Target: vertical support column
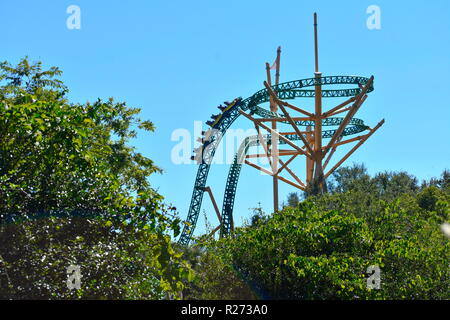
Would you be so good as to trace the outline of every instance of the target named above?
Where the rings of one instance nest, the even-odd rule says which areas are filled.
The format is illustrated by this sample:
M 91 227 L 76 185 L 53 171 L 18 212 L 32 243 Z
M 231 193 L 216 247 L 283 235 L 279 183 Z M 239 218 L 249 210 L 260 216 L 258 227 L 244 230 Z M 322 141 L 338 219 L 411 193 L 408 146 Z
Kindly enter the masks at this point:
M 273 174 L 274 172 L 273 179 L 273 186 L 274 208 L 274 212 L 277 212 L 279 210 L 278 197 L 278 171 L 279 151 L 278 149 L 279 139 L 277 135 L 272 134 L 271 138 L 272 148 L 272 152 Z M 277 132 L 277 121 L 272 121 L 272 129 Z
M 276 68 L 276 78 L 275 76 L 276 81 L 275 84 L 277 85 L 279 84 L 280 70 L 280 59 L 281 51 L 281 47 L 279 46 L 277 50 Z
M 315 112 L 314 119 L 315 124 L 314 133 L 314 160 L 315 164 L 314 173 L 313 190 L 311 191 L 315 194 L 323 193 L 325 190 L 325 186 L 324 182 L 322 162 L 323 158 L 322 145 L 322 89 L 321 78 L 322 74 L 319 70 L 318 51 L 318 42 L 317 19 L 317 15 L 318 14 L 314 13 L 314 37 L 315 59 Z
M 279 210 L 278 195 L 278 168 L 279 148 L 278 150 L 279 139 L 277 135 L 272 135 L 271 138 L 272 149 L 272 153 L 273 173 L 274 173 L 273 178 L 273 188 L 274 208 L 274 212 L 277 212 Z M 280 61 L 281 47 L 278 47 L 277 51 L 276 66 L 275 85 L 279 85 L 280 67 Z M 278 107 L 276 103 L 274 103 L 271 109 L 272 112 L 278 112 Z M 277 121 L 272 121 L 272 129 L 277 132 Z M 274 94 L 277 94 L 276 90 Z
M 271 77 L 270 64 L 266 62 L 266 68 L 267 82 L 270 87 L 272 86 L 271 79 Z M 269 97 L 270 105 L 270 109 L 273 113 L 274 112 L 276 111 L 276 107 L 274 102 L 272 96 Z
M 306 157 L 306 182 L 308 186 L 312 181 L 314 168 L 314 164 L 313 160 L 308 157 Z M 311 126 L 307 126 L 306 129 L 306 140 L 310 145 L 313 149 L 314 147 L 314 138 Z

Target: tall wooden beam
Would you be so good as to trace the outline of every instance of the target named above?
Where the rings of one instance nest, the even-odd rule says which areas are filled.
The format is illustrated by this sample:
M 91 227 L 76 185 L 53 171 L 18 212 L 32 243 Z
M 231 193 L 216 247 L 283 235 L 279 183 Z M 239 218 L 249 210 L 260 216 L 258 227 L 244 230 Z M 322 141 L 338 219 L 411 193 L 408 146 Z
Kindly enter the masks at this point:
M 314 154 L 314 152 L 311 146 L 305 137 L 299 129 L 292 118 L 291 118 L 289 114 L 286 110 L 281 104 L 280 107 L 280 108 L 298 136 L 299 136 L 301 140 L 304 144 L 307 150 L 310 154 L 310 158 L 313 158 Z
M 247 164 L 261 171 L 262 172 L 266 173 L 268 175 L 273 176 L 273 172 L 270 172 L 270 171 L 255 164 L 247 160 L 243 160 L 245 161 L 245 164 Z
M 287 144 L 295 149 L 301 154 L 307 155 L 307 152 L 302 150 L 302 149 L 293 143 L 292 141 L 281 135 L 264 124 L 262 123 L 257 123 L 257 121 L 251 116 L 245 112 L 240 109 L 239 108 L 239 113 L 256 124 L 256 126 L 260 126 L 266 130 L 271 133 L 272 139 L 275 134 L 277 136 Z
M 291 162 L 297 157 L 298 153 L 296 154 L 295 154 L 287 161 L 283 164 L 282 165 L 279 169 L 277 173 L 279 173 L 277 174 L 281 173 L 282 170 L 287 167 L 290 163 Z
M 266 62 L 266 71 L 267 81 L 271 87 L 271 75 L 270 68 L 271 70 L 269 63 Z M 269 100 L 270 110 L 273 112 L 277 112 L 275 111 L 274 111 L 275 105 L 274 101 L 272 97 L 270 97 Z
M 275 135 L 275 137 L 272 133 L 271 138 L 271 145 L 272 149 L 271 153 L 273 158 L 273 170 L 274 174 L 273 181 L 273 187 L 274 207 L 274 212 L 278 212 L 279 208 L 278 201 L 278 163 L 280 161 L 278 151 L 279 135 Z M 277 132 L 277 122 L 273 120 L 272 125 L 272 132 Z
M 298 128 L 294 121 L 284 107 L 283 104 L 279 104 L 279 106 L 282 111 L 289 122 L 306 147 L 306 148 L 310 154 L 310 156 L 308 157 L 312 158 L 314 152 L 308 142 Z M 272 97 L 273 92 L 270 87 L 267 83 L 264 83 L 268 91 L 271 95 Z
M 357 97 L 355 96 L 353 97 L 352 97 L 340 104 L 333 108 L 322 114 L 323 117 L 326 118 L 330 116 L 336 111 L 349 104 L 356 100 Z
M 370 130 L 370 132 L 355 145 L 339 162 L 331 169 L 325 174 L 325 178 L 326 178 L 335 170 L 352 154 L 376 131 L 383 125 L 385 120 L 384 119 L 378 123 L 374 128 Z
M 275 102 L 277 104 L 280 106 L 282 105 L 290 108 L 296 111 L 304 114 L 312 118 L 314 117 L 314 115 L 302 109 L 292 105 L 286 102 L 281 100 L 277 97 L 275 93 L 272 89 L 270 85 L 265 81 L 263 83 L 267 90 L 270 96 Z
M 294 150 L 285 150 L 283 151 L 279 151 L 279 156 L 288 156 L 299 155 L 298 151 Z M 253 158 L 266 158 L 268 157 L 267 154 L 263 153 L 265 154 L 258 153 L 260 154 L 249 154 L 244 157 L 248 159 Z
M 307 184 L 311 183 L 313 175 L 314 169 L 314 162 L 312 158 L 306 157 L 306 180 Z M 307 138 L 312 147 L 314 146 L 314 140 L 312 132 L 311 126 L 307 126 L 306 128 L 307 134 Z
M 357 100 L 344 118 L 344 119 L 330 140 L 326 147 L 323 153 L 327 153 L 328 151 L 342 134 L 345 128 L 364 102 L 366 100 L 367 96 L 366 95 L 359 99 Z
M 211 188 L 208 186 L 203 188 L 203 191 L 208 193 L 212 203 L 217 216 L 220 223 L 221 225 L 222 221 L 222 218 L 218 207 L 212 192 Z
M 271 155 L 264 137 L 263 137 L 257 124 L 255 122 L 255 128 L 257 131 L 260 143 L 263 146 L 264 150 L 265 151 L 268 158 L 269 163 L 273 171 L 274 169 L 273 164 L 271 160 Z
M 318 40 L 317 21 L 317 13 L 314 13 L 314 39 L 315 57 L 315 72 L 319 72 L 319 68 L 318 53 Z
M 285 122 L 288 120 L 283 117 L 278 117 L 276 118 L 259 118 L 255 119 L 255 121 L 260 122 L 269 122 L 274 121 L 281 122 Z M 293 117 L 291 118 L 295 121 L 311 121 L 314 119 L 311 117 Z
M 280 72 L 280 63 L 281 53 L 281 49 L 280 45 L 277 49 L 276 67 L 276 77 L 275 75 L 276 82 L 275 80 L 275 85 L 277 85 L 279 84 Z
M 314 179 L 319 189 L 318 192 L 322 192 L 325 191 L 325 187 L 323 173 L 322 162 L 323 158 L 322 145 L 322 89 L 321 78 L 322 74 L 319 70 L 318 47 L 317 17 L 317 13 L 314 13 L 314 36 L 315 58 L 315 115 L 314 138 L 314 156 L 315 160 L 314 167 Z
M 286 183 L 303 191 L 307 190 L 306 189 L 305 187 L 300 185 L 285 178 L 281 176 L 278 176 L 278 179 Z
M 285 169 L 299 184 L 305 186 L 305 185 L 301 179 L 299 178 L 298 177 L 287 165 L 285 168 Z M 284 163 L 280 158 L 280 162 L 283 166 L 284 164 Z
M 336 115 L 350 110 L 352 108 L 350 107 L 346 107 L 348 108 L 342 109 L 335 111 L 327 116 L 327 117 L 331 117 Z
M 331 150 L 327 157 L 327 158 L 324 163 L 323 166 L 324 171 L 327 166 L 332 157 L 336 150 L 337 149 L 336 145 L 334 145 Z M 340 137 L 339 136 L 338 141 L 340 141 L 342 137 Z
M 271 139 L 271 149 L 272 149 L 271 153 L 273 157 L 273 170 L 274 174 L 273 181 L 273 188 L 274 208 L 274 212 L 277 212 L 279 208 L 278 203 L 278 179 L 277 175 L 278 169 L 278 159 L 279 161 L 278 149 L 279 135 L 273 136 L 272 134 Z M 281 47 L 278 47 L 277 52 L 276 62 L 276 66 L 275 85 L 279 85 L 280 69 L 280 65 Z M 277 106 L 274 102 L 272 95 L 270 101 L 271 105 L 271 111 L 277 113 Z M 272 130 L 277 132 L 277 121 L 272 121 Z M 275 96 L 276 98 L 276 93 Z
M 330 140 L 325 150 L 325 154 L 329 149 L 334 144 L 338 137 L 340 137 L 343 131 L 349 122 L 356 113 L 367 97 L 366 93 L 372 85 L 374 78 L 372 75 L 366 85 L 362 88 L 361 92 L 356 96 L 354 104 L 352 106 L 344 119 Z

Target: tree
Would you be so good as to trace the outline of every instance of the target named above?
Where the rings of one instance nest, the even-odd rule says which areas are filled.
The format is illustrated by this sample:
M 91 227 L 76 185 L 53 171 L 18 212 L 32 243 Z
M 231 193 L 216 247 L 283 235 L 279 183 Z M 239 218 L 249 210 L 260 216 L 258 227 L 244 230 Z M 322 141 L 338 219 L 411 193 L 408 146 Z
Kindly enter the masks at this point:
M 429 180 L 431 181 L 424 181 L 423 185 L 422 183 L 422 188 L 424 188 L 428 186 L 435 186 L 442 189 L 446 190 L 450 189 L 450 170 L 447 170 L 447 169 L 443 171 L 440 178 L 433 178 Z
M 341 167 L 334 172 L 330 181 L 330 191 L 333 193 L 344 193 L 350 191 L 367 193 L 371 192 L 385 198 L 389 198 L 391 199 L 403 193 L 416 193 L 419 189 L 417 178 L 405 172 L 391 172 L 387 171 L 379 173 L 372 177 L 368 174 L 367 169 L 364 164 L 357 164 L 355 163 L 351 166 Z
M 257 206 L 253 208 L 250 208 L 252 215 L 250 221 L 250 226 L 255 226 L 260 223 L 262 223 L 264 222 L 266 218 L 266 214 L 263 209 L 260 202 L 258 202 Z
M 418 193 L 412 192 L 409 175 L 395 174 L 389 175 L 385 192 L 373 192 L 377 189 L 351 188 L 347 191 L 308 198 L 295 207 L 288 207 L 266 218 L 264 223 L 238 228 L 231 237 L 208 243 L 209 260 L 215 266 L 211 269 L 222 270 L 220 276 L 213 277 L 213 271 L 209 271 L 208 281 L 197 280 L 196 285 L 209 293 L 209 297 L 219 297 L 226 283 L 234 288 L 227 288 L 227 299 L 251 298 L 254 293 L 259 297 L 273 299 L 447 299 L 450 295 L 450 279 L 448 275 L 448 262 L 450 258 L 450 243 L 440 231 L 440 225 L 449 219 L 450 211 L 450 197 L 448 191 L 432 186 Z M 367 287 L 368 270 L 369 266 L 378 266 L 381 271 L 381 287 L 378 291 Z M 400 182 L 406 181 L 406 187 L 397 188 L 393 177 L 403 177 Z M 224 279 L 241 278 L 235 286 Z M 243 287 L 243 282 L 250 291 L 236 290 Z M 362 175 L 363 180 L 372 179 Z M 228 266 L 226 271 L 220 266 Z
M 291 207 L 296 207 L 300 202 L 300 198 L 299 194 L 295 192 L 292 192 L 288 194 L 287 199 L 287 205 Z
M 418 179 L 411 175 L 406 172 L 385 172 L 376 174 L 372 180 L 376 187 L 378 192 L 382 195 L 387 195 L 391 197 L 395 197 L 401 194 L 406 193 L 413 193 L 419 190 L 418 183 Z
M 359 164 L 353 163 L 352 166 L 341 167 L 335 171 L 333 173 L 329 183 L 329 188 L 331 192 L 346 192 L 352 190 L 358 189 L 367 190 L 366 188 L 370 186 L 370 177 L 364 164 Z
M 62 73 L 56 66 L 44 71 L 40 62 L 31 64 L 26 57 L 15 68 L 6 62 L 0 63 L 0 243 L 0 266 L 5 276 L 0 276 L 0 297 L 5 298 L 122 298 L 130 297 L 160 298 L 164 291 L 178 292 L 189 272 L 181 259 L 181 255 L 172 248 L 170 235 L 176 236 L 179 232 L 179 220 L 175 215 L 174 209 L 164 204 L 163 197 L 150 186 L 148 176 L 161 171 L 153 162 L 129 145 L 129 140 L 135 137 L 138 129 L 153 131 L 154 125 L 137 117 L 139 109 L 127 107 L 125 103 L 98 100 L 93 103 L 73 104 L 66 99 L 67 88 L 57 77 Z M 80 264 L 83 277 L 83 289 L 71 292 L 65 285 L 66 269 L 69 264 Z
M 186 287 L 183 291 L 183 297 L 190 300 L 192 299 L 196 300 L 209 299 L 216 300 L 239 299 L 257 299 L 258 297 L 251 286 L 243 279 L 243 275 L 230 263 L 230 260 L 221 255 L 216 254 L 214 242 L 207 242 L 199 241 L 198 243 L 185 249 L 187 252 L 187 257 L 192 257 L 192 253 L 195 253 L 195 261 L 191 260 L 194 273 L 193 281 L 186 283 Z

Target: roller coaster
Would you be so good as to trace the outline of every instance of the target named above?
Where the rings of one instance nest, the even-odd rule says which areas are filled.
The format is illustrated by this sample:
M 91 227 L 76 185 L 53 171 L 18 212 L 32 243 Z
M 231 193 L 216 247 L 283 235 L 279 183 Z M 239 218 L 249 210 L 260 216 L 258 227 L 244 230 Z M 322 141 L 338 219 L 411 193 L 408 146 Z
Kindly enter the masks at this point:
M 233 211 L 237 187 L 242 166 L 245 163 L 263 171 L 266 171 L 248 161 L 250 147 L 264 145 L 267 158 L 272 159 L 271 165 L 275 162 L 282 164 L 281 168 L 276 167 L 274 172 L 266 172 L 274 177 L 274 187 L 277 188 L 275 181 L 281 180 L 302 190 L 315 183 L 320 183 L 330 174 L 383 124 L 384 119 L 373 128 L 365 125 L 363 120 L 352 117 L 367 97 L 366 93 L 373 92 L 373 77 L 347 76 L 323 76 L 318 72 L 317 51 L 317 34 L 315 34 L 316 48 L 316 68 L 315 77 L 304 79 L 278 83 L 279 67 L 279 49 L 277 59 L 277 80 L 275 85 L 271 85 L 268 63 L 266 67 L 268 74 L 268 81 L 264 83 L 265 87 L 247 98 L 243 99 L 239 97 L 218 107 L 222 111 L 207 122 L 210 127 L 198 141 L 202 144 L 196 149 L 191 159 L 196 161 L 199 166 L 197 171 L 189 209 L 182 233 L 178 241 L 182 245 L 189 244 L 196 226 L 200 211 L 209 171 L 213 158 L 221 140 L 233 123 L 242 115 L 255 123 L 258 135 L 245 138 L 235 155 L 227 177 L 221 213 L 217 212 L 220 222 L 220 237 L 229 235 L 233 228 Z M 288 163 L 298 155 L 307 155 L 307 184 L 303 183 L 288 167 Z M 326 173 L 323 172 L 337 146 L 349 143 L 355 141 L 360 142 L 330 170 Z M 314 98 L 316 102 L 316 113 L 310 113 L 287 102 L 298 98 Z M 344 98 L 349 99 L 323 114 L 321 110 L 321 98 Z M 279 133 L 276 129 L 276 123 L 290 125 L 294 128 L 294 132 Z M 291 117 L 286 110 L 286 106 L 306 115 L 307 117 Z M 297 180 L 291 181 L 279 175 L 284 168 Z M 278 145 L 288 145 L 296 148 L 292 151 L 278 150 Z M 367 130 L 369 133 L 343 141 L 343 137 L 357 134 Z M 274 156 L 276 151 L 278 156 L 293 155 L 286 163 Z M 325 87 L 333 85 L 349 85 L 352 87 L 335 89 Z M 322 139 L 330 139 L 329 144 L 322 148 Z M 345 117 L 333 117 L 341 112 L 348 112 Z M 272 129 L 264 125 L 264 121 L 272 123 Z M 322 126 L 326 127 L 335 126 L 335 129 L 322 130 Z M 263 135 L 260 131 L 262 127 L 270 133 Z M 263 107 L 263 103 L 270 103 L 270 110 Z M 301 148 L 293 144 L 300 141 L 304 144 Z M 306 127 L 308 131 L 300 131 L 297 127 Z M 324 165 L 322 161 L 328 152 L 328 158 Z M 282 114 L 278 113 L 277 105 L 282 109 Z M 278 190 L 274 190 L 276 198 Z M 315 19 L 315 33 L 317 24 Z M 274 203 L 277 207 L 277 198 Z M 350 107 L 346 106 L 353 103 Z

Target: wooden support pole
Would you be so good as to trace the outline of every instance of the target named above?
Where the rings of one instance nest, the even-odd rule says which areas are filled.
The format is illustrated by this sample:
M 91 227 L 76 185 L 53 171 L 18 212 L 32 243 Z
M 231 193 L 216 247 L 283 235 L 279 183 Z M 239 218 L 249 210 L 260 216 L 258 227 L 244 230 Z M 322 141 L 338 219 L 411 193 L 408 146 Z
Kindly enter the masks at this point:
M 271 139 L 272 169 L 274 174 L 273 181 L 273 192 L 274 208 L 274 212 L 278 212 L 278 181 L 277 177 L 278 165 L 278 135 L 272 135 Z M 279 85 L 280 67 L 280 59 L 281 49 L 279 46 L 277 50 L 276 66 L 275 85 Z M 277 112 L 277 106 L 274 102 L 274 97 L 270 95 L 270 110 L 275 113 Z M 270 75 L 270 66 L 266 63 L 267 80 L 268 78 L 269 87 L 271 86 Z M 272 132 L 275 132 L 277 129 L 277 121 L 272 119 Z
M 328 155 L 328 156 L 323 165 L 323 170 L 324 168 L 324 171 L 327 166 L 333 155 L 336 150 L 336 145 L 334 145 L 332 149 L 331 148 L 331 152 Z M 342 137 L 340 137 L 339 136 L 338 141 L 340 141 Z
M 260 122 L 269 122 L 273 121 L 282 122 L 287 122 L 287 119 L 283 117 L 278 117 L 276 118 L 259 118 L 255 119 L 255 121 Z M 291 118 L 295 121 L 310 121 L 314 120 L 313 117 L 293 117 Z
M 277 85 L 279 84 L 280 72 L 280 63 L 281 53 L 281 49 L 280 45 L 277 49 L 276 67 L 276 75 L 275 80 L 276 78 L 275 85 Z
M 271 78 L 270 67 L 269 63 L 266 62 L 266 71 L 267 81 L 271 87 Z
M 280 161 L 279 156 L 278 149 L 279 139 L 279 135 L 273 135 L 272 133 L 271 138 L 271 145 L 272 149 L 271 153 L 273 158 L 272 159 L 273 167 L 272 169 L 274 174 L 273 181 L 273 188 L 274 208 L 274 212 L 278 212 L 279 208 L 278 199 L 278 162 Z M 277 132 L 277 123 L 276 121 L 272 121 L 272 132 Z
M 288 161 L 283 164 L 282 165 L 279 169 L 277 173 L 279 173 L 277 174 L 281 173 L 284 168 L 288 166 L 290 162 L 291 162 L 297 157 L 298 153 L 296 154 L 294 154 Z
M 273 173 L 264 168 L 261 167 L 247 160 L 244 160 L 245 164 L 247 164 L 267 174 L 271 176 L 273 176 Z
M 385 120 L 384 119 L 381 121 L 363 138 L 343 157 L 335 166 L 326 173 L 325 178 L 326 178 L 332 173 L 352 154 L 376 131 L 383 125 Z
M 319 72 L 318 52 L 318 41 L 317 22 L 317 13 L 314 13 L 314 39 L 315 57 L 315 71 L 316 73 Z
M 300 131 L 299 129 L 282 104 L 281 106 L 280 104 L 280 108 L 291 125 L 296 133 L 300 138 L 304 144 L 307 150 L 310 154 L 310 158 L 313 158 L 314 152 L 312 148 L 307 140 L 304 136 Z
M 308 185 L 312 180 L 313 173 L 314 169 L 314 162 L 312 158 L 306 157 L 306 181 Z M 307 126 L 306 129 L 308 142 L 309 142 L 312 148 L 313 148 L 314 139 L 313 138 L 311 126 Z
M 211 188 L 208 186 L 203 188 L 203 191 L 208 193 L 214 208 L 217 216 L 221 225 L 222 222 L 222 218 L 218 207 L 212 192 Z
M 276 97 L 274 97 L 280 108 L 291 125 L 294 129 L 298 136 L 300 137 L 306 148 L 309 153 L 309 155 L 307 154 L 308 157 L 312 158 L 314 152 L 308 142 L 298 128 L 294 121 L 290 116 L 289 114 L 283 106 L 284 102 L 280 100 Z M 264 84 L 270 95 L 270 96 L 274 96 L 274 94 L 269 85 L 265 82 Z
M 292 105 L 286 102 L 279 99 L 274 92 L 269 84 L 265 81 L 263 83 L 267 90 L 270 96 L 275 102 L 277 104 L 280 106 L 282 105 L 290 108 L 296 111 L 304 114 L 312 118 L 314 117 L 314 115 L 302 109 Z
M 257 130 L 260 143 L 263 146 L 264 150 L 265 151 L 270 165 L 273 171 L 273 164 L 271 160 L 271 155 L 264 137 L 263 137 L 257 124 L 255 123 L 254 122 L 255 126 L 256 131 Z
M 350 110 L 352 108 L 350 107 L 347 108 L 338 110 L 328 115 L 327 116 L 327 117 L 331 117 L 336 115 Z
M 286 165 L 285 169 L 299 184 L 304 186 L 305 185 L 297 175 L 287 166 Z M 284 164 L 284 163 L 281 159 L 280 162 L 283 166 Z
M 321 81 L 322 75 L 319 69 L 318 39 L 317 16 L 314 12 L 314 37 L 315 59 L 315 113 L 314 140 L 314 184 L 316 187 L 313 192 L 322 193 L 325 191 L 326 187 L 323 174 L 323 170 L 322 163 L 324 155 L 322 149 L 322 85 Z
M 257 124 L 256 125 L 256 126 L 260 126 L 272 134 L 272 139 L 274 135 L 276 135 L 287 144 L 297 150 L 300 154 L 307 155 L 307 152 L 302 150 L 302 149 L 293 143 L 292 141 L 281 135 L 278 132 L 274 131 L 263 123 L 257 123 L 257 121 L 251 116 L 240 109 L 239 110 L 240 114 L 241 114 L 248 119 Z
M 367 94 L 360 99 L 357 99 L 353 106 L 351 108 L 338 128 L 335 132 L 333 136 L 330 140 L 323 153 L 327 153 L 328 151 L 342 134 L 345 128 L 350 121 L 359 109 L 362 104 L 363 104 L 367 97 Z
M 207 236 L 207 238 L 210 238 L 212 236 L 220 229 L 221 225 L 218 226 L 211 231 Z
M 294 150 L 283 150 L 285 151 L 280 152 L 282 151 L 279 152 L 279 156 L 288 156 L 299 155 L 298 151 Z M 264 152 L 264 154 L 249 154 L 244 157 L 248 159 L 255 158 L 267 158 L 267 156 Z
M 338 147 L 338 146 L 347 144 L 355 141 L 360 140 L 365 137 L 365 135 L 361 135 L 359 136 L 342 141 L 339 141 L 339 138 L 333 146 L 334 147 Z
M 331 139 L 330 140 L 324 152 L 328 152 L 329 148 L 334 144 L 338 137 L 340 137 L 343 131 L 349 122 L 356 113 L 367 97 L 366 93 L 371 86 L 375 77 L 371 76 L 368 82 L 357 96 L 355 96 L 355 101 L 351 108 Z
M 267 81 L 271 87 L 271 76 L 270 67 L 269 63 L 266 62 L 266 71 Z M 276 112 L 276 107 L 274 101 L 272 97 L 271 96 L 269 100 L 270 108 L 271 112 Z
M 333 108 L 322 114 L 324 115 L 321 115 L 325 118 L 326 118 L 332 115 L 331 114 L 345 106 L 353 102 L 357 99 L 357 96 L 354 96 L 344 102 Z
M 286 183 L 303 191 L 305 191 L 306 188 L 305 187 L 300 185 L 285 178 L 281 176 L 278 176 L 278 179 Z

